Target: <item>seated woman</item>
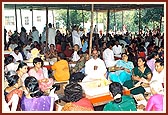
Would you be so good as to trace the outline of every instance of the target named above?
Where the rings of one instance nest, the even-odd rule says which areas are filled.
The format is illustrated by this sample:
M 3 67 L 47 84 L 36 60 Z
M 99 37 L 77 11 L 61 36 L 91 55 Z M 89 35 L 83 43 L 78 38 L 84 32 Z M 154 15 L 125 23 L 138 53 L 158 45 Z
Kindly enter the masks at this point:
M 114 100 L 110 102 L 105 105 L 103 111 L 135 111 L 137 110 L 136 107 L 135 101 L 132 97 L 127 95 L 123 95 L 123 88 L 121 84 L 117 82 L 112 82 L 109 86 L 109 90 L 111 94 L 114 99 Z
M 66 103 L 62 109 L 62 111 L 94 111 L 93 106 L 90 101 L 90 100 L 85 97 L 84 98 L 82 87 L 81 85 L 77 83 L 71 82 L 70 84 L 66 85 L 64 92 L 65 96 L 65 99 L 69 102 L 67 103 Z
M 7 102 L 11 101 L 11 99 L 14 100 L 12 98 L 15 93 L 20 100 L 22 98 L 22 94 L 23 92 L 21 86 L 22 88 L 22 85 L 20 81 L 21 80 L 17 74 L 14 75 L 12 72 L 9 72 L 13 74 L 6 76 L 6 78 L 8 82 L 8 88 L 7 86 L 4 90 L 4 92 L 6 99 Z M 20 107 L 19 103 L 18 105 L 19 101 L 19 100 L 16 102 L 15 103 L 15 107 L 17 111 L 21 110 Z M 14 105 L 10 105 L 10 107 L 13 107 Z
M 53 71 L 54 77 L 56 81 L 60 82 L 61 81 L 65 81 L 69 80 L 70 76 L 69 67 L 68 63 L 65 58 L 65 54 L 60 52 L 59 54 L 58 52 L 58 58 L 57 56 L 58 60 L 58 61 L 54 63 L 51 67 L 51 68 Z
M 55 48 L 54 44 L 50 44 L 50 46 L 49 51 L 45 52 L 45 55 L 46 59 L 58 58 L 57 57 L 57 52 Z
M 18 76 L 19 76 L 24 87 L 24 82 L 25 78 L 29 76 L 27 72 L 28 71 L 28 67 L 27 63 L 23 62 L 20 62 L 16 71 Z
M 5 72 L 6 73 L 11 70 L 17 71 L 16 70 L 18 66 L 18 63 L 14 63 L 14 57 L 11 55 L 9 55 L 9 56 L 5 58 L 5 63 L 4 61 L 5 65 L 5 70 L 4 68 Z
M 152 73 L 150 69 L 146 64 L 146 62 L 145 58 L 141 57 L 139 57 L 138 60 L 138 66 L 133 69 L 132 72 L 132 80 L 127 81 L 122 85 L 130 89 L 131 88 L 132 88 L 131 93 L 132 94 L 137 94 L 141 93 L 144 94 L 145 92 L 144 85 L 145 87 L 150 85 L 149 84 L 149 83 L 152 77 Z M 141 84 L 139 87 L 133 88 L 137 83 L 141 83 L 139 82 L 143 83 L 141 87 Z
M 151 53 L 152 54 L 148 56 L 147 59 L 147 64 L 149 68 L 150 68 L 152 72 L 155 70 L 155 64 L 156 60 L 160 57 L 159 56 L 158 52 L 155 51 Z
M 147 103 L 146 108 L 145 110 L 148 111 L 163 111 L 163 99 L 164 97 L 163 92 L 163 88 L 161 83 L 156 80 L 154 82 L 153 80 L 150 84 L 151 91 L 152 95 L 149 99 Z
M 37 57 L 38 58 L 34 58 L 33 61 L 34 68 L 33 66 L 33 68 L 29 70 L 28 74 L 30 75 L 28 76 L 33 76 L 38 80 L 40 89 L 43 91 L 47 91 L 46 92 L 50 89 L 51 89 L 53 84 L 54 84 L 54 82 L 52 78 L 45 78 L 44 75 L 42 67 L 43 65 L 43 60 L 42 59 Z
M 22 111 L 48 111 L 53 110 L 53 106 L 52 101 L 53 100 L 51 96 L 44 96 L 44 92 L 43 92 L 40 90 L 38 81 L 35 77 L 31 76 L 30 76 L 26 78 L 24 83 L 27 90 L 27 93 L 22 97 L 21 104 Z
M 109 75 L 110 80 L 114 82 L 118 82 L 122 84 L 124 84 L 124 82 L 131 79 L 132 72 L 131 74 L 131 72 L 134 67 L 133 62 L 129 61 L 128 62 L 128 57 L 126 53 L 122 53 L 121 57 L 122 55 L 122 60 L 118 60 L 115 66 L 114 67 L 114 71 L 116 72 L 110 72 Z

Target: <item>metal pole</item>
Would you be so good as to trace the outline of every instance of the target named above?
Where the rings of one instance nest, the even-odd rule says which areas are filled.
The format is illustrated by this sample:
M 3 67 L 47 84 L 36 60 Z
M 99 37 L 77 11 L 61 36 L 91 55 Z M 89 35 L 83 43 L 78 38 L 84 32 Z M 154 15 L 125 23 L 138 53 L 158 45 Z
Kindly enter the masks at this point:
M 93 16 L 94 4 L 92 4 L 91 7 L 91 21 L 90 34 L 90 39 L 89 52 L 89 56 L 91 56 L 92 45 L 92 41 L 93 27 Z
M 15 5 L 15 16 L 16 28 L 16 33 L 18 31 L 17 22 L 17 15 L 16 4 Z
M 48 6 L 46 6 L 46 46 L 48 46 Z
M 21 10 L 20 8 L 20 15 L 21 23 L 21 27 L 23 27 L 22 19 L 22 15 Z

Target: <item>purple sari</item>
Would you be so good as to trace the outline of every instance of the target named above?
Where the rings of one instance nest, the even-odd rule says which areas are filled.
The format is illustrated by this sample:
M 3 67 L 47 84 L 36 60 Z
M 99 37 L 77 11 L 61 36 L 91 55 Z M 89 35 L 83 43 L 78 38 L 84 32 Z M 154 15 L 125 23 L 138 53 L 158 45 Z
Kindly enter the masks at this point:
M 21 107 L 22 111 L 50 111 L 51 101 L 51 97 L 49 96 L 43 96 L 36 98 L 37 97 L 31 98 L 27 98 L 24 96 L 23 95 L 21 102 Z

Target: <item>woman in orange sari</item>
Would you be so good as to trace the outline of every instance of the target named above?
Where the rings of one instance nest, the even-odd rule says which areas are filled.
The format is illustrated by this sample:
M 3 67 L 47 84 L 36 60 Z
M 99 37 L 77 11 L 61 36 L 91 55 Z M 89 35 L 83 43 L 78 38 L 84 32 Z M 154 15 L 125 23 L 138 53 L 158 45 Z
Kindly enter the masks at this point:
M 69 102 L 67 103 L 66 103 L 62 109 L 62 111 L 94 111 L 93 106 L 89 99 L 85 97 L 84 98 L 82 87 L 81 85 L 77 83 L 72 82 L 67 85 L 66 86 L 64 91 L 65 97 L 65 99 Z

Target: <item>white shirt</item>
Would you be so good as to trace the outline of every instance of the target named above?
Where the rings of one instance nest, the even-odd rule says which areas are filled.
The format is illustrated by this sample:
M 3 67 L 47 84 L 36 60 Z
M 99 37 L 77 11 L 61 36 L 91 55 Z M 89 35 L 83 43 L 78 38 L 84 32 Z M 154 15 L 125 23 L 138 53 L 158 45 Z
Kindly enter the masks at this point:
M 14 58 L 16 62 L 20 60 L 21 61 L 23 61 L 23 57 L 21 53 L 19 51 L 19 54 L 17 56 L 14 51 L 9 55 L 12 55 Z
M 107 68 L 110 67 L 114 66 L 115 64 L 114 60 L 115 62 L 114 58 L 114 54 L 112 50 L 108 48 L 104 50 L 103 55 L 103 59 L 105 63 Z
M 106 71 L 106 67 L 104 61 L 99 58 L 96 59 L 96 60 L 92 58 L 88 60 L 85 64 L 85 71 L 86 77 L 81 81 L 83 82 L 88 81 L 92 81 L 96 79 L 102 79 L 100 78 L 104 77 L 105 74 L 107 70 Z M 94 66 L 98 66 L 97 70 L 94 70 Z
M 29 59 L 28 56 L 29 51 L 26 51 L 31 49 L 30 45 L 27 45 L 24 49 L 23 47 L 23 51 L 26 57 L 26 59 Z
M 122 50 L 122 46 L 120 45 L 118 45 L 118 48 L 115 44 L 112 49 L 114 54 L 114 56 L 119 57 L 121 57 Z
M 73 29 L 72 34 L 73 45 L 78 44 L 80 48 L 82 48 L 81 39 L 80 38 L 80 34 L 78 34 L 78 33 L 75 29 L 74 31 Z
M 55 46 L 55 42 L 56 30 L 53 28 L 48 28 L 48 44 L 51 45 L 49 44 L 54 44 Z M 46 33 L 46 32 L 45 31 L 45 33 Z
M 77 61 L 81 58 L 80 57 L 77 53 L 77 51 L 74 51 L 73 55 L 72 53 L 72 61 Z
M 35 40 L 36 41 L 39 43 L 39 31 L 37 29 L 36 31 L 32 31 L 32 35 L 33 39 L 32 37 L 34 43 Z
M 5 72 L 12 71 L 10 70 L 16 71 L 18 67 L 19 63 L 11 63 L 5 66 Z
M 153 76 L 151 80 L 152 81 L 156 80 L 161 83 L 164 83 L 165 77 L 166 79 L 166 73 L 164 68 L 159 74 L 154 68 L 153 75 Z
M 10 43 L 9 48 L 11 48 L 13 52 L 14 48 L 18 46 L 17 44 L 16 44 L 11 44 Z

